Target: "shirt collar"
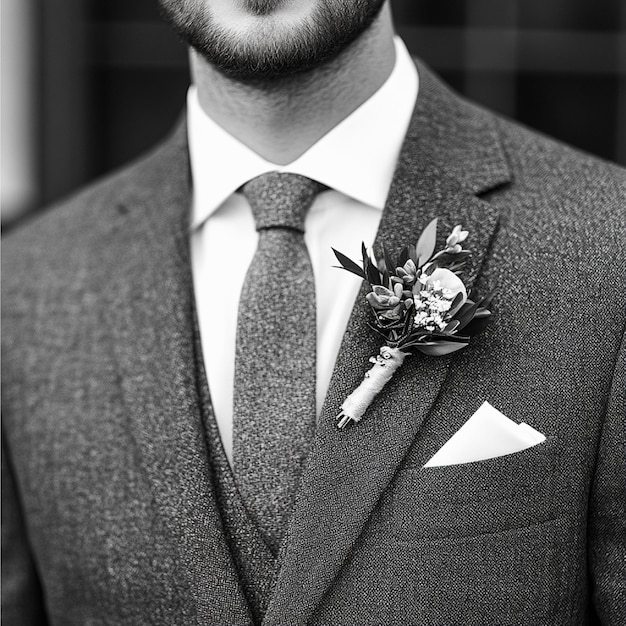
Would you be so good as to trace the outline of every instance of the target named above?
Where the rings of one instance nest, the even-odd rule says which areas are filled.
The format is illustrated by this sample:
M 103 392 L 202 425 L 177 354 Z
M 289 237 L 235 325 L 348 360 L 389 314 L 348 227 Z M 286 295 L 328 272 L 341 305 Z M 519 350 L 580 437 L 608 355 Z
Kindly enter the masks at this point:
M 233 193 L 247 181 L 261 174 L 272 171 L 297 173 L 316 180 L 358 201 L 382 210 L 386 200 L 398 157 L 416 100 L 419 84 L 416 68 L 403 42 L 395 36 L 396 59 L 393 70 L 385 82 L 371 97 L 289 165 L 278 165 L 266 160 L 232 136 L 208 116 L 200 106 L 196 87 L 192 85 L 188 92 L 187 103 L 188 135 L 194 198 L 192 210 L 192 228 L 198 227 Z

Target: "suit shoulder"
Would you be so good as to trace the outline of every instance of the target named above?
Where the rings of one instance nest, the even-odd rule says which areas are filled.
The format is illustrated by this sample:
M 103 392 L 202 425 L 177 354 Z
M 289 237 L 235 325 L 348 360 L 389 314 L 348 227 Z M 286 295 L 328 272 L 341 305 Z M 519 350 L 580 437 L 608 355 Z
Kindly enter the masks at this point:
M 510 120 L 491 114 L 498 129 L 502 153 L 508 164 L 510 176 L 508 184 L 493 190 L 485 199 L 497 206 L 499 211 L 499 233 L 504 240 L 522 242 L 525 249 L 534 251 L 535 256 L 557 267 L 564 263 L 578 268 L 579 277 L 587 276 L 593 266 L 592 283 L 600 274 L 607 280 L 622 283 L 626 274 L 626 258 L 620 253 L 626 233 L 626 169 L 581 151 Z
M 582 151 L 515 122 L 495 116 L 503 150 L 513 176 L 513 188 L 533 202 L 544 214 L 565 217 L 573 221 L 583 220 L 589 224 L 602 221 L 622 230 L 626 227 L 626 169 L 618 165 Z
M 3 237 L 2 258 L 7 283 L 6 287 L 20 287 L 27 276 L 30 285 L 37 284 L 38 279 L 46 280 L 76 271 L 89 260 L 105 256 L 112 236 L 119 237 L 125 214 L 141 202 L 143 197 L 161 184 L 174 156 L 174 151 L 181 148 L 181 128 L 175 134 L 153 150 L 130 164 L 77 191 L 68 197 L 41 211 Z
M 62 242 L 71 242 L 73 249 L 102 231 L 116 211 L 123 211 L 123 205 L 126 199 L 145 177 L 145 171 L 154 159 L 154 154 L 151 153 L 83 187 L 49 206 L 37 211 L 3 237 L 3 253 L 9 261 L 16 257 L 25 261 L 25 256 L 32 255 L 38 256 L 63 252 Z

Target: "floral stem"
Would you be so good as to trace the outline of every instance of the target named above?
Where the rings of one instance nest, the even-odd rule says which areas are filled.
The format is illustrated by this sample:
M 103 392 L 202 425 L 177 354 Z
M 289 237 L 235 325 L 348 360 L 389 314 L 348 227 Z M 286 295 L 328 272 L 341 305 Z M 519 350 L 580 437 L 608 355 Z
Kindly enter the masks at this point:
M 369 370 L 360 384 L 346 399 L 341 406 L 341 412 L 335 417 L 338 421 L 337 426 L 341 431 L 352 423 L 358 423 L 376 396 L 399 368 L 408 354 L 399 348 L 391 347 L 386 345 L 381 348 L 378 356 L 369 359 L 374 365 Z

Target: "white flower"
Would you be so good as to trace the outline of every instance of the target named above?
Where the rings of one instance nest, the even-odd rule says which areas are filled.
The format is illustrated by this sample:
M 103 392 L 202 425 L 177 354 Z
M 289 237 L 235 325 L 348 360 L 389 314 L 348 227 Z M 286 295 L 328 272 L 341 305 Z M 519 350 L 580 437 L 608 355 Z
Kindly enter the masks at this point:
M 448 300 L 453 301 L 457 294 L 461 293 L 463 297 L 462 304 L 467 300 L 467 292 L 463 281 L 453 272 L 444 268 L 437 268 L 428 276 L 424 276 L 420 277 L 420 281 L 427 289 L 441 291 Z
M 462 294 L 462 301 L 455 308 L 455 312 L 466 301 L 467 297 L 465 286 L 458 276 L 449 270 L 442 268 L 437 268 L 428 276 L 425 272 L 420 276 L 419 283 L 414 289 L 414 301 L 416 313 L 414 319 L 415 326 L 432 332 L 437 331 L 442 331 L 447 325 L 453 301 L 458 294 Z

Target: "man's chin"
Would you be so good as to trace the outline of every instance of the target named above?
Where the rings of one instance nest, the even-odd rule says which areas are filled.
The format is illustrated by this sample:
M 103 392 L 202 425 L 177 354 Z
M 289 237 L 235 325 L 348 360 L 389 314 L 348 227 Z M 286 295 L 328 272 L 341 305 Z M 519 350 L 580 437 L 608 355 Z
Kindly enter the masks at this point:
M 259 50 L 254 50 L 238 55 L 233 55 L 231 50 L 213 50 L 199 49 L 199 54 L 222 74 L 236 81 L 253 85 L 266 84 L 270 86 L 296 77 L 305 75 L 323 66 L 337 56 L 340 51 L 307 49 L 292 50 L 287 54 L 280 55 L 269 52 L 265 54 Z
M 230 27 L 219 22 L 210 12 L 202 11 L 192 3 L 178 3 L 173 0 L 159 0 L 165 17 L 187 44 L 191 45 L 206 61 L 226 76 L 242 82 L 252 83 L 273 82 L 304 74 L 327 63 L 338 55 L 365 32 L 380 13 L 385 0 L 337 0 L 317 4 L 307 18 L 289 22 L 280 13 L 281 6 L 287 6 L 287 0 L 239 0 L 240 6 L 260 15 L 268 14 L 242 27 Z

